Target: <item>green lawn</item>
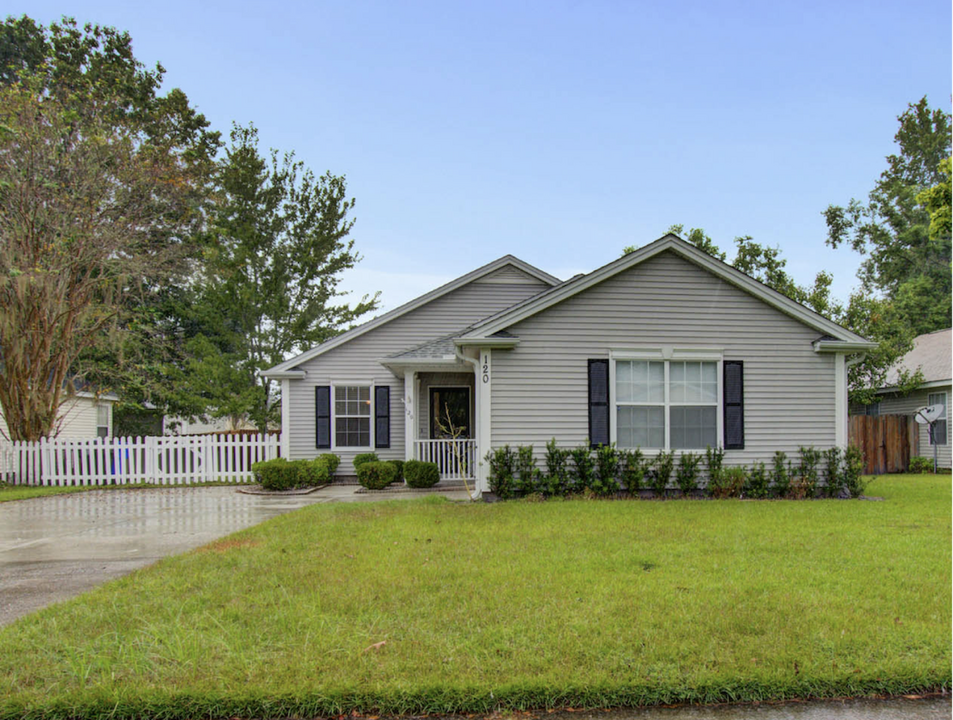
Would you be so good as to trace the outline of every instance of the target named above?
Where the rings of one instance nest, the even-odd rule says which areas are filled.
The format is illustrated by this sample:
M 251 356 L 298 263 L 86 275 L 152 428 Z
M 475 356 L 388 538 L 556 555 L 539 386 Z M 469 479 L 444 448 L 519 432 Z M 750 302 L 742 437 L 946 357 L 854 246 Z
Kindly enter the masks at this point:
M 168 559 L 74 600 L 25 618 L 0 632 L 0 717 L 265 717 L 336 715 L 352 710 L 378 713 L 486 711 L 496 707 L 606 706 L 913 692 L 951 685 L 951 482 L 949 476 L 880 477 L 867 490 L 886 501 L 552 501 L 543 503 L 455 504 L 439 498 L 345 505 L 316 505 L 285 515 L 191 553 Z
M 0 483 L 0 503 L 9 501 L 22 500 L 52 495 L 69 494 L 97 490 L 128 490 L 204 486 L 237 485 L 245 483 L 230 481 L 216 481 L 197 484 L 160 485 L 153 483 L 137 483 L 121 485 L 81 486 L 29 486 Z

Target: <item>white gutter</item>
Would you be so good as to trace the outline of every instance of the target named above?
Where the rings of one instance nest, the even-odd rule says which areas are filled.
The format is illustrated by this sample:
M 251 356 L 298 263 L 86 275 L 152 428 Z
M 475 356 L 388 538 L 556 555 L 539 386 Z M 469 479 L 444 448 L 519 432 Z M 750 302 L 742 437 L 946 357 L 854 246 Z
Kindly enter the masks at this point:
M 306 376 L 306 371 L 298 370 L 287 370 L 283 371 L 271 370 L 263 371 L 260 374 L 264 377 L 272 379 L 304 379 Z

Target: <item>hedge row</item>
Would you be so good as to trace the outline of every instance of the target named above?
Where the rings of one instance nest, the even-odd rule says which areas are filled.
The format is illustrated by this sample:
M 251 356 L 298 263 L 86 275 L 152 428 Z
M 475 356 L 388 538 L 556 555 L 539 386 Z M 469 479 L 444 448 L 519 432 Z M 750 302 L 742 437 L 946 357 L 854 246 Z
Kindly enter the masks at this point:
M 548 497 L 581 494 L 600 496 L 613 496 L 625 491 L 634 496 L 646 489 L 663 498 L 674 489 L 687 496 L 703 491 L 714 497 L 782 498 L 799 499 L 818 497 L 860 497 L 867 483 L 862 477 L 863 458 L 861 450 L 852 447 L 843 452 L 837 447 L 822 452 L 812 447 L 800 447 L 797 462 L 790 461 L 784 452 L 777 451 L 769 468 L 762 462 L 749 467 L 724 467 L 724 450 L 708 447 L 703 455 L 686 452 L 676 458 L 674 451 L 662 452 L 649 459 L 639 450 L 620 450 L 610 445 L 592 450 L 587 446 L 569 449 L 559 448 L 553 438 L 547 445 L 545 472 L 537 467 L 533 446 L 503 447 L 489 452 L 485 458 L 490 468 L 490 490 L 501 499 L 533 495 Z
M 304 487 L 311 487 L 326 484 L 331 481 L 333 475 L 339 464 L 340 460 L 336 455 L 328 453 L 311 460 L 295 460 L 291 461 L 281 458 L 252 464 L 252 468 L 256 481 L 260 483 L 263 489 L 273 491 L 281 491 Z
M 365 488 L 375 490 L 383 489 L 395 481 L 404 480 L 408 486 L 415 488 L 430 488 L 439 481 L 439 469 L 436 463 L 413 460 L 407 461 L 394 460 L 380 461 L 376 453 L 364 453 L 356 456 L 353 462 L 359 483 Z

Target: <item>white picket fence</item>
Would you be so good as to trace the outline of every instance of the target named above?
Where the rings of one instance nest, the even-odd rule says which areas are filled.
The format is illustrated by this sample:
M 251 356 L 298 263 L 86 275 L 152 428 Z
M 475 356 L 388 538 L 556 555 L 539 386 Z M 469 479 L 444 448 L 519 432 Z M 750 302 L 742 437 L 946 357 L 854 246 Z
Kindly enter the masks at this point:
M 174 485 L 222 481 L 252 481 L 251 464 L 280 457 L 280 438 L 276 435 L 237 435 L 103 438 L 62 438 L 44 439 L 38 442 L 7 442 L 0 440 L 0 482 L 23 485 L 87 486 L 138 483 Z

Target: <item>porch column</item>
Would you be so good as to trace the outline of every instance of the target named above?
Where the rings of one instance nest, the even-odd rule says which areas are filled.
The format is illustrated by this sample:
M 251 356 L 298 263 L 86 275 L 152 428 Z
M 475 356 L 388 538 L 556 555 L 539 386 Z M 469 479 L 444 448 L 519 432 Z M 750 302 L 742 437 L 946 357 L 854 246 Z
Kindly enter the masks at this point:
M 478 356 L 477 373 L 475 380 L 477 388 L 476 397 L 477 428 L 476 439 L 477 489 L 480 493 L 489 491 L 489 468 L 484 458 L 491 448 L 491 385 L 492 379 L 491 356 L 491 348 L 481 348 Z
M 405 407 L 405 460 L 415 459 L 415 442 L 417 435 L 416 409 L 417 405 L 417 384 L 415 371 L 404 371 L 404 386 L 403 399 Z

